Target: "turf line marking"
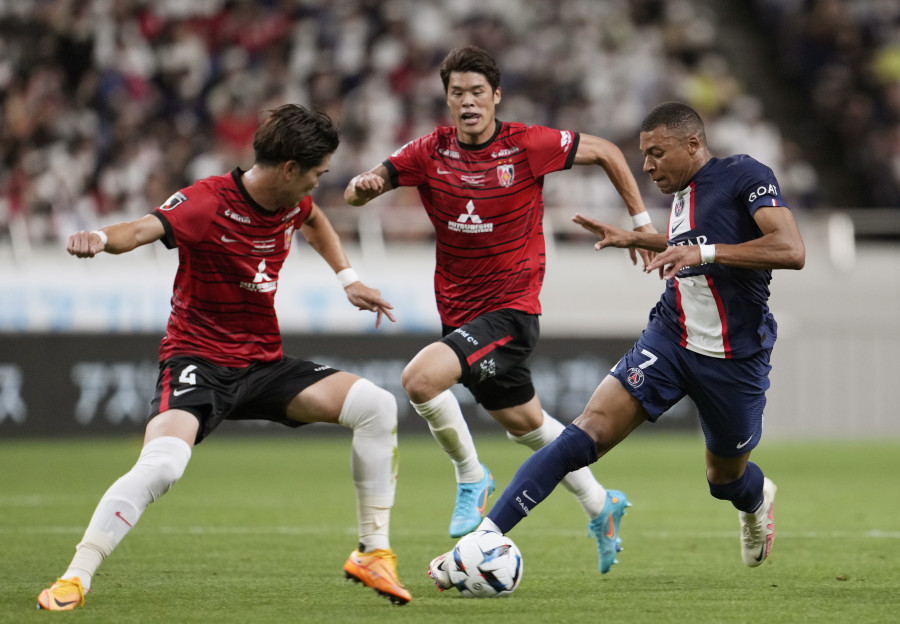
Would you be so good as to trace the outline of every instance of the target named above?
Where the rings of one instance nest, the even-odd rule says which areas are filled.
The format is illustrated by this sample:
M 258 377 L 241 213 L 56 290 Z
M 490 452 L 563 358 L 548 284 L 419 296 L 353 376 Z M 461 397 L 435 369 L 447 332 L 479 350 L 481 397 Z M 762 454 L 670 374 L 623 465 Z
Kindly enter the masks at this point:
M 349 525 L 342 531 L 332 526 L 273 526 L 201 526 L 179 527 L 168 526 L 158 527 L 141 526 L 141 533 L 149 534 L 182 535 L 277 535 L 299 536 L 335 534 L 339 532 L 353 535 L 357 531 L 354 525 Z M 798 531 L 780 530 L 776 532 L 778 537 L 790 539 L 843 539 L 863 537 L 873 539 L 900 539 L 900 531 L 873 529 L 866 531 Z M 627 539 L 660 539 L 685 538 L 696 539 L 711 538 L 732 539 L 737 534 L 735 530 L 710 532 L 628 531 Z M 0 527 L 0 535 L 61 535 L 65 534 L 80 535 L 84 532 L 84 527 L 68 526 Z M 552 534 L 562 538 L 584 535 L 580 532 L 568 531 L 553 531 Z M 417 531 L 403 530 L 402 534 L 411 536 L 432 535 L 435 531 Z M 529 537 L 529 531 L 518 532 L 524 538 Z M 547 531 L 542 531 L 541 535 L 547 535 Z

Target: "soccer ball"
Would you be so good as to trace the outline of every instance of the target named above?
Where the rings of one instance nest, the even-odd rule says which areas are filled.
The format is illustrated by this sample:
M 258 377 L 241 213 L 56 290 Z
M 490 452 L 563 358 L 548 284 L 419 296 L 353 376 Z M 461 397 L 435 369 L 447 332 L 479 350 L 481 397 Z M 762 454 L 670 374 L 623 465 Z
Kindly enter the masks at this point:
M 452 557 L 453 551 L 449 551 L 433 559 L 429 565 L 428 574 L 440 591 L 444 591 L 453 587 L 453 583 L 450 579 L 449 572 L 450 568 L 454 566 Z
M 466 597 L 480 598 L 505 596 L 511 594 L 520 583 L 523 573 L 523 560 L 519 549 L 510 538 L 499 533 L 491 531 L 480 530 L 464 536 L 447 556 L 443 563 L 449 577 L 449 582 L 454 586 Z M 440 583 L 435 579 L 440 588 Z

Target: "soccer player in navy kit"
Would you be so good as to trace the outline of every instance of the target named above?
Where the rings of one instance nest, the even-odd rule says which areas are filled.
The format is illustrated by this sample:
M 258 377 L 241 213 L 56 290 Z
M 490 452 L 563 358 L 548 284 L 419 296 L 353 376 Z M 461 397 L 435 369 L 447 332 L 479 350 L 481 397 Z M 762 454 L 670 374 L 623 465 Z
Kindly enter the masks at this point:
M 785 203 L 772 170 L 745 154 L 716 159 L 709 151 L 701 118 L 692 108 L 680 103 L 665 103 L 654 109 L 643 121 L 639 138 L 645 169 L 663 193 L 674 194 L 667 234 L 633 233 L 577 214 L 574 221 L 601 238 L 596 247 L 640 248 L 662 252 L 647 265 L 646 271 L 659 270 L 668 283 L 639 340 L 599 385 L 582 414 L 552 443 L 525 461 L 481 525 L 480 529 L 508 532 L 554 489 L 567 473 L 595 462 L 646 420 L 653 421 L 686 395 L 696 402 L 705 438 L 706 475 L 711 496 L 731 502 L 739 511 L 742 560 L 753 568 L 767 559 L 774 537 L 774 485 L 748 457 L 760 441 L 772 346 L 776 337 L 776 324 L 767 306 L 771 269 L 802 269 L 806 250 L 793 217 Z
M 619 148 L 605 139 L 569 131 L 496 120 L 495 109 L 501 98 L 500 73 L 494 60 L 482 49 L 472 46 L 450 51 L 439 69 L 454 127 L 442 127 L 405 145 L 381 164 L 351 180 L 344 194 L 348 204 L 359 206 L 398 186 L 415 186 L 436 231 L 435 293 L 444 338 L 423 348 L 404 369 L 401 382 L 417 412 L 428 422 L 431 432 L 453 462 L 457 480 L 457 494 L 449 531 L 454 538 L 472 531 L 481 522 L 494 482 L 488 469 L 479 460 L 472 437 L 450 387 L 462 382 L 486 410 L 505 428 L 510 439 L 535 450 L 554 440 L 565 427 L 542 409 L 525 362 L 535 346 L 539 334 L 540 292 L 545 266 L 542 187 L 544 175 L 579 165 L 600 165 L 619 192 L 639 231 L 654 232 L 634 179 Z M 605 573 L 615 561 L 619 536 L 608 534 L 609 519 L 615 517 L 616 526 L 628 503 L 622 492 L 604 490 L 587 468 L 567 476 L 564 483 L 576 496 L 590 518 L 591 533 L 598 539 L 599 567 Z
M 357 497 L 359 544 L 344 564 L 345 576 L 362 582 L 401 605 L 412 598 L 397 577 L 395 555 L 390 548 L 388 530 L 396 483 L 396 399 L 369 381 L 325 365 L 284 356 L 274 304 L 279 272 L 298 230 L 336 273 L 352 305 L 376 313 L 376 327 L 384 315 L 393 320 L 390 304 L 357 277 L 329 220 L 308 194 L 315 189 L 339 143 L 338 130 L 326 115 L 288 104 L 269 111 L 254 137 L 255 163 L 249 170 L 206 178 L 174 194 L 167 202 L 144 218 L 70 236 L 66 249 L 76 257 L 92 257 L 101 252 L 121 254 L 158 240 L 179 253 L 168 326 L 160 347 L 160 372 L 140 457 L 132 469 L 106 490 L 65 573 L 38 597 L 38 607 L 50 610 L 70 610 L 81 604 L 99 565 L 135 525 L 145 509 L 182 477 L 194 447 L 225 420 L 268 420 L 294 427 L 316 422 L 336 423 L 352 429 L 351 464 Z

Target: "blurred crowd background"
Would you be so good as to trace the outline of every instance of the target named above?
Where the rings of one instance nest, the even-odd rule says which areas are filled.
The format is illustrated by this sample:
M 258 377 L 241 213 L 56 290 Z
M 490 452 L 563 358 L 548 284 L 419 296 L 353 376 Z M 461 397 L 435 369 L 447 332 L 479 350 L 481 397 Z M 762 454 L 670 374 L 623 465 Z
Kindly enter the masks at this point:
M 685 0 L 309 0 L 0 0 L 0 246 L 14 239 L 36 245 L 57 244 L 73 231 L 141 216 L 196 179 L 252 164 L 252 138 L 262 110 L 291 101 L 326 111 L 341 124 L 343 142 L 315 196 L 318 203 L 340 215 L 343 189 L 350 177 L 377 164 L 405 142 L 449 122 L 437 67 L 449 49 L 473 43 L 486 48 L 501 64 L 503 96 L 497 117 L 595 134 L 616 142 L 627 156 L 651 208 L 669 203 L 641 174 L 636 132 L 642 118 L 658 102 L 675 99 L 692 104 L 703 116 L 716 154 L 748 153 L 773 168 L 793 209 L 900 207 L 900 4 L 895 0 L 749 0 L 743 4 L 753 19 L 724 23 L 713 1 Z M 547 180 L 547 205 L 567 210 L 620 205 L 605 177 L 587 167 Z M 735 27 L 751 32 L 767 52 L 762 58 L 744 55 L 743 66 L 764 64 L 771 82 L 753 84 L 721 43 Z M 832 192 L 819 164 L 825 156 L 802 136 L 819 132 L 830 137 L 829 157 L 859 190 L 843 195 Z M 398 193 L 374 210 L 397 236 L 428 236 L 423 229 L 404 233 L 405 209 L 418 204 L 413 194 Z M 789 98 L 803 110 L 803 120 L 785 119 L 777 103 Z M 814 132 L 791 132 L 792 124 L 802 122 Z M 342 234 L 359 235 L 351 218 Z

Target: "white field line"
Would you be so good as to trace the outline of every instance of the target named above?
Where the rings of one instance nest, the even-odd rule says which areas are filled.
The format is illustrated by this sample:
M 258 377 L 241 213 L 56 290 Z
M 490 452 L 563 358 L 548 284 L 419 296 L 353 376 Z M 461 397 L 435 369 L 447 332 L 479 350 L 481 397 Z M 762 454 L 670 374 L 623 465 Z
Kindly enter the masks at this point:
M 342 529 L 338 527 L 310 526 L 217 526 L 163 527 L 141 526 L 140 532 L 144 534 L 183 535 L 281 535 L 294 536 L 325 535 L 337 532 L 352 534 L 356 532 L 355 525 L 348 525 Z M 777 537 L 789 539 L 850 539 L 862 537 L 873 539 L 900 539 L 900 531 L 874 529 L 865 531 L 801 531 L 777 530 Z M 629 530 L 628 539 L 662 539 L 683 538 L 706 539 L 712 538 L 727 539 L 734 539 L 735 530 L 693 532 L 689 531 L 639 531 Z M 42 526 L 18 527 L 0 526 L 0 535 L 56 535 L 60 534 L 81 535 L 84 531 L 84 527 L 68 526 Z M 563 529 L 550 532 L 553 536 L 561 538 L 583 536 L 587 533 Z M 432 535 L 434 530 L 404 530 L 402 535 Z M 527 536 L 530 531 L 518 529 L 517 534 Z M 539 533 L 544 536 L 549 535 L 545 529 Z

